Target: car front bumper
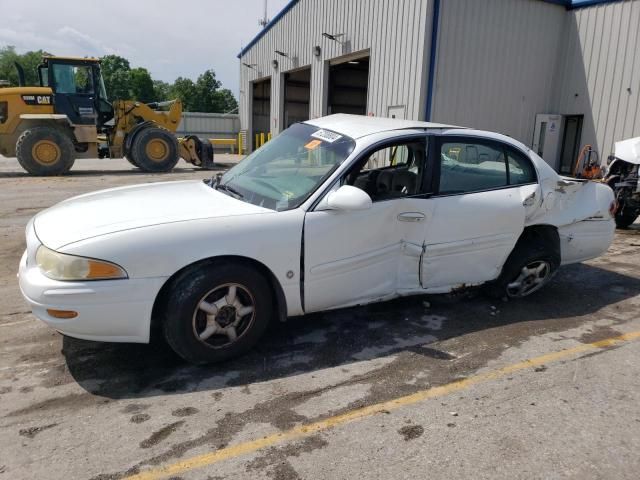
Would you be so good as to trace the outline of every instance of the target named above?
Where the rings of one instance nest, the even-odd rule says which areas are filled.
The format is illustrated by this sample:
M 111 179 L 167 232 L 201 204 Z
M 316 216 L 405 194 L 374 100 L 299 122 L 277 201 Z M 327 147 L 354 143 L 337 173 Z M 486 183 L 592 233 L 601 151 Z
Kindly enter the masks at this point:
M 18 277 L 21 291 L 36 317 L 63 334 L 77 338 L 95 341 L 149 343 L 151 315 L 155 299 L 166 278 L 125 279 L 117 280 L 80 282 L 64 282 L 53 280 L 43 275 L 31 257 L 30 249 L 24 253 L 20 262 Z M 77 311 L 77 316 L 70 319 L 53 318 L 46 309 Z

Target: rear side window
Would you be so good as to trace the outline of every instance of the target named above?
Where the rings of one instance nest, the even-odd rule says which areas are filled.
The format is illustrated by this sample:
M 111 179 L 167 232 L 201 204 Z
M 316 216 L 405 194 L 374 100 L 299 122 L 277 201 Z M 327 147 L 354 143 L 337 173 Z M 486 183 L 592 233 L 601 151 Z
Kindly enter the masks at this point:
M 441 143 L 440 152 L 440 184 L 439 193 L 444 195 L 486 190 L 504 187 L 508 185 L 508 177 L 504 151 L 501 147 L 483 143 L 465 142 L 445 142 Z
M 507 152 L 509 179 L 509 185 L 520 185 L 534 183 L 537 181 L 535 170 L 530 160 L 523 155 L 510 149 Z

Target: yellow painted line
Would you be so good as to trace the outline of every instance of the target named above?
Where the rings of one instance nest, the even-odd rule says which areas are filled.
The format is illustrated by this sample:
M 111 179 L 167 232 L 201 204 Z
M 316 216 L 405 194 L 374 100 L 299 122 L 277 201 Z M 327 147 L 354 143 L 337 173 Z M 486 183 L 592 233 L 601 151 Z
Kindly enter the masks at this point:
M 386 412 L 427 400 L 447 395 L 487 381 L 494 380 L 525 369 L 553 362 L 585 352 L 596 349 L 609 347 L 640 338 L 640 330 L 618 336 L 550 353 L 440 386 L 427 389 L 405 396 L 354 410 L 316 422 L 295 427 L 289 430 L 196 456 L 171 464 L 146 471 L 127 477 L 128 480 L 155 480 L 179 474 L 260 450 L 283 442 L 297 439 L 379 413 Z

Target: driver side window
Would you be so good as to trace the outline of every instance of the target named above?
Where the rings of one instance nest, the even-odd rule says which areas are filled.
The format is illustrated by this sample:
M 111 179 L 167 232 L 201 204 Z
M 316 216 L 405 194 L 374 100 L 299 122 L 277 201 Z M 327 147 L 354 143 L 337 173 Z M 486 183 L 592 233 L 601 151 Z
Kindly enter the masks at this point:
M 352 185 L 366 192 L 374 202 L 414 195 L 420 193 L 426 155 L 426 143 L 422 141 L 399 142 L 386 145 L 366 154 L 345 177 L 344 184 Z

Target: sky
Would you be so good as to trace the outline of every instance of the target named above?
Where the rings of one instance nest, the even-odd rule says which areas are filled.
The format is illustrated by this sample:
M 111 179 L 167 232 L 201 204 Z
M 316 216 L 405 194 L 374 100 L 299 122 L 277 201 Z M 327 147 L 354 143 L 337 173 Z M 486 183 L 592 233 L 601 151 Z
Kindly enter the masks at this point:
M 264 12 L 264 0 L 63 0 L 53 3 L 49 0 L 0 0 L 0 46 L 14 45 L 19 53 L 42 49 L 56 55 L 93 56 L 116 54 L 127 58 L 133 67 L 146 67 L 154 78 L 170 82 L 179 76 L 195 79 L 207 69 L 214 69 L 219 80 L 237 96 L 239 88 L 239 61 L 236 57 L 242 46 L 248 44 L 261 29 L 258 23 Z M 268 17 L 272 18 L 287 4 L 289 0 L 268 0 Z

